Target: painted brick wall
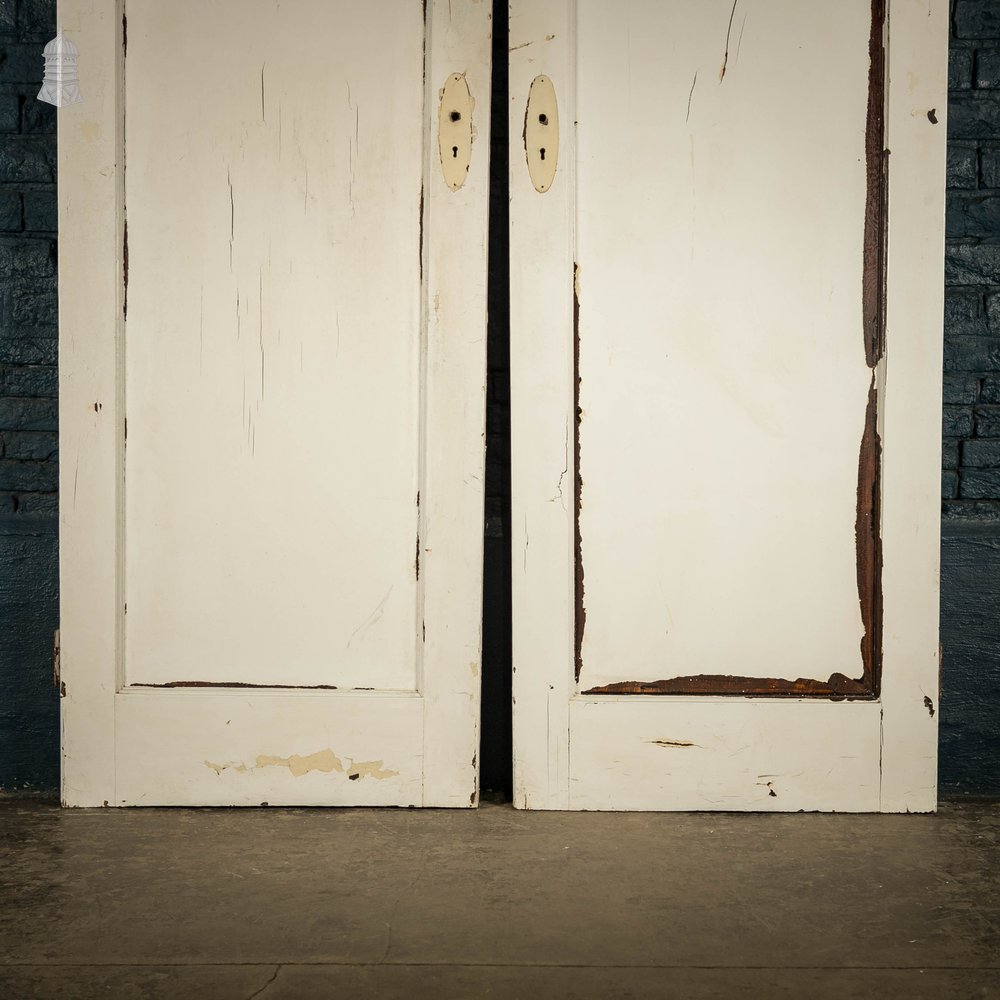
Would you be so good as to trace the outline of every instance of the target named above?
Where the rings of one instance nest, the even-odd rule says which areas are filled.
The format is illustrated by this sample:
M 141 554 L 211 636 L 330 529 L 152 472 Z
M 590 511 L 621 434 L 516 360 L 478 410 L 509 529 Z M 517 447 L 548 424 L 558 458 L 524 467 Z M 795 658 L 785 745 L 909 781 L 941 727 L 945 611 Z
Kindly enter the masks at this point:
M 52 633 L 57 624 L 57 288 L 56 273 L 55 110 L 34 100 L 41 80 L 41 47 L 54 34 L 55 4 L 50 0 L 0 0 L 0 788 L 54 788 L 58 782 L 58 702 L 52 682 Z
M 1000 794 L 1000 0 L 953 0 L 949 74 L 949 123 L 942 494 L 943 498 L 941 625 L 942 657 L 940 784 L 943 793 Z
M 1000 517 L 1000 4 L 994 0 L 956 0 L 949 68 L 949 124 L 946 283 L 946 341 L 944 397 L 942 490 L 946 516 Z

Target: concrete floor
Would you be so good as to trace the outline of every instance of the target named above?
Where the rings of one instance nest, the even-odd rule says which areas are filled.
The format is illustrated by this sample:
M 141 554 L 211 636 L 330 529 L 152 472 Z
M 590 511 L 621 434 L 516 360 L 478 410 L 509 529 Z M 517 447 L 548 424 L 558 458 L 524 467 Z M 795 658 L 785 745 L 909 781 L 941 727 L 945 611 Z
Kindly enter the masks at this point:
M 1000 997 L 1000 804 L 945 804 L 938 816 L 524 813 L 493 803 L 471 812 L 372 810 L 142 810 L 62 811 L 46 802 L 0 804 L 0 999 L 23 1000 L 36 997 L 308 1000 L 312 998 L 615 998 L 619 997 L 918 998 Z

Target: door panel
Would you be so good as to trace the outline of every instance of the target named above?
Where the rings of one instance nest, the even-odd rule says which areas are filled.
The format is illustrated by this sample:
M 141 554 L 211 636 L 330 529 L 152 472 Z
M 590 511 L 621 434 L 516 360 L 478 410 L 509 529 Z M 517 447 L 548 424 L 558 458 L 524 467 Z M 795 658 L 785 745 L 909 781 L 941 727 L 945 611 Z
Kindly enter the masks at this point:
M 731 3 L 579 4 L 576 25 L 577 211 L 576 251 L 579 322 L 580 559 L 586 620 L 581 622 L 580 684 L 585 691 L 697 675 L 812 678 L 862 675 L 862 625 L 855 553 L 859 458 L 873 373 L 867 365 L 862 320 L 863 236 L 866 200 L 865 128 L 868 100 L 869 0 L 834 5 L 765 3 L 737 11 L 728 30 Z
M 64 800 L 69 804 L 371 804 L 468 806 L 476 802 L 481 564 L 487 145 L 475 142 L 465 184 L 447 185 L 438 153 L 439 89 L 457 73 L 480 109 L 489 108 L 489 14 L 480 3 L 397 0 L 386 10 L 317 1 L 261 6 L 76 0 L 62 5 L 62 21 L 86 59 L 88 101 L 60 117 L 62 320 Z
M 812 811 L 879 811 L 880 706 L 876 703 L 855 702 L 848 716 L 830 701 L 777 699 L 757 700 L 750 712 L 738 702 L 686 699 L 682 704 L 663 704 L 661 698 L 574 699 L 569 710 L 572 737 L 569 804 L 574 809 Z
M 126 679 L 128 683 L 227 682 L 412 690 L 416 687 L 417 593 L 415 542 L 418 516 L 421 312 L 420 217 L 423 180 L 423 27 L 420 3 L 402 3 L 388 23 L 380 10 L 331 4 L 271 5 L 234 24 L 230 4 L 196 5 L 130 0 L 124 85 L 126 142 L 125 204 L 129 259 L 125 332 L 126 400 Z
M 539 193 L 527 173 L 533 150 L 512 149 L 512 466 L 514 525 L 515 804 L 535 808 L 932 809 L 935 775 L 937 497 L 944 130 L 947 12 L 945 4 L 843 3 L 633 1 L 610 8 L 593 0 L 514 3 L 511 18 L 511 126 L 519 120 L 534 79 L 551 79 L 560 105 L 559 167 L 551 188 Z

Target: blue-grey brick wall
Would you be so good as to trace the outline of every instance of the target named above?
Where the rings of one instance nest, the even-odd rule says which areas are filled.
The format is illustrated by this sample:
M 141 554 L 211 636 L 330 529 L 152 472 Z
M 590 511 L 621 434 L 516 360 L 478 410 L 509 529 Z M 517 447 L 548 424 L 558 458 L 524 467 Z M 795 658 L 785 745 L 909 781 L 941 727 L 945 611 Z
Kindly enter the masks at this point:
M 34 100 L 41 81 L 41 49 L 55 31 L 54 0 L 0 0 L 0 789 L 27 788 L 53 789 L 58 785 L 58 702 L 52 679 L 52 636 L 58 621 L 57 482 L 58 478 L 57 397 L 56 154 L 55 109 Z
M 949 103 L 944 402 L 943 414 L 941 636 L 943 650 L 940 755 L 940 785 L 943 794 L 1000 794 L 1000 0 L 953 0 L 949 72 Z
M 944 449 L 942 489 L 945 517 L 1000 518 L 1000 5 L 993 0 L 954 0 L 949 72 L 949 125 L 945 327 L 946 331 L 943 432 Z
M 1000 0 L 953 0 L 950 72 L 943 453 L 942 639 L 944 654 L 941 711 L 941 793 L 1000 793 L 1000 302 Z M 58 786 L 58 703 L 52 683 L 52 631 L 57 625 L 57 527 L 55 110 L 34 100 L 40 81 L 42 45 L 54 34 L 55 0 L 0 0 L 0 789 Z M 504 244 L 502 238 L 492 247 L 486 588 L 495 596 L 488 606 L 497 609 L 508 589 L 508 392 Z M 488 624 L 484 686 L 496 702 L 509 693 L 509 625 L 495 616 Z M 509 727 L 505 712 L 489 710 L 494 743 L 492 785 L 502 788 L 508 783 Z M 490 214 L 499 233 L 507 226 L 501 199 Z M 496 160 L 502 164 L 506 140 L 500 128 L 493 138 L 504 145 Z

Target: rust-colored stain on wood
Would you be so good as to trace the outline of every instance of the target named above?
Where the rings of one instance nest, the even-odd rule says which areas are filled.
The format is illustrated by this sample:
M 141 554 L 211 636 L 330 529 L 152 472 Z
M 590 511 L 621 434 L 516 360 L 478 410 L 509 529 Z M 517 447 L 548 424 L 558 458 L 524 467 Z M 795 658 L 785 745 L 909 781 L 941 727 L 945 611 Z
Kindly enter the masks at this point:
M 581 692 L 586 695 L 731 695 L 753 697 L 809 696 L 841 699 L 870 697 L 870 692 L 863 679 L 855 680 L 834 672 L 827 681 L 808 678 L 787 679 L 701 674 L 650 681 L 624 681 L 591 688 Z
M 886 0 L 873 0 L 869 48 L 870 65 L 865 140 L 867 185 L 864 223 L 862 297 L 863 332 L 866 362 L 872 373 L 859 456 L 856 521 L 855 525 L 857 580 L 864 633 L 860 643 L 863 674 L 855 679 L 838 672 L 823 680 L 808 678 L 790 679 L 701 674 L 648 681 L 624 681 L 590 688 L 581 693 L 589 695 L 731 695 L 751 697 L 823 697 L 835 700 L 876 698 L 880 691 L 882 640 L 882 546 L 880 532 L 881 444 L 877 428 L 878 398 L 874 369 L 885 353 L 886 265 L 889 151 L 885 149 L 885 32 Z M 579 475 L 579 432 L 576 437 L 577 489 L 577 623 L 576 679 L 580 679 L 583 624 L 582 587 L 583 578 L 579 518 L 581 482 Z M 574 296 L 574 355 L 578 429 L 579 423 L 579 355 L 578 300 Z
M 174 681 L 154 684 L 150 683 L 141 683 L 129 685 L 130 687 L 149 688 L 196 688 L 261 689 L 296 690 L 300 689 L 317 690 L 338 690 L 336 685 L 301 685 L 279 684 L 259 684 L 243 682 L 190 681 Z
M 863 316 L 866 358 L 869 367 L 873 369 L 884 353 L 886 271 L 885 266 L 887 208 L 887 171 L 888 153 L 884 147 L 885 82 L 885 51 L 884 42 L 885 0 L 872 0 L 872 22 L 869 43 L 870 66 L 866 131 L 866 163 L 867 189 L 864 228 L 863 257 Z
M 880 681 L 882 622 L 882 545 L 880 533 L 880 486 L 881 444 L 877 426 L 877 391 L 873 372 L 868 398 L 865 423 L 859 457 L 856 530 L 857 578 L 864 634 L 861 640 L 861 653 L 864 670 L 863 679 L 871 695 L 877 695 Z
M 129 257 L 128 234 L 128 225 L 126 220 L 123 226 L 123 259 L 122 263 L 123 271 L 123 319 L 127 319 L 127 306 L 129 275 Z
M 424 227 L 424 185 L 421 184 L 418 209 L 418 274 L 420 282 L 423 283 L 423 259 Z

